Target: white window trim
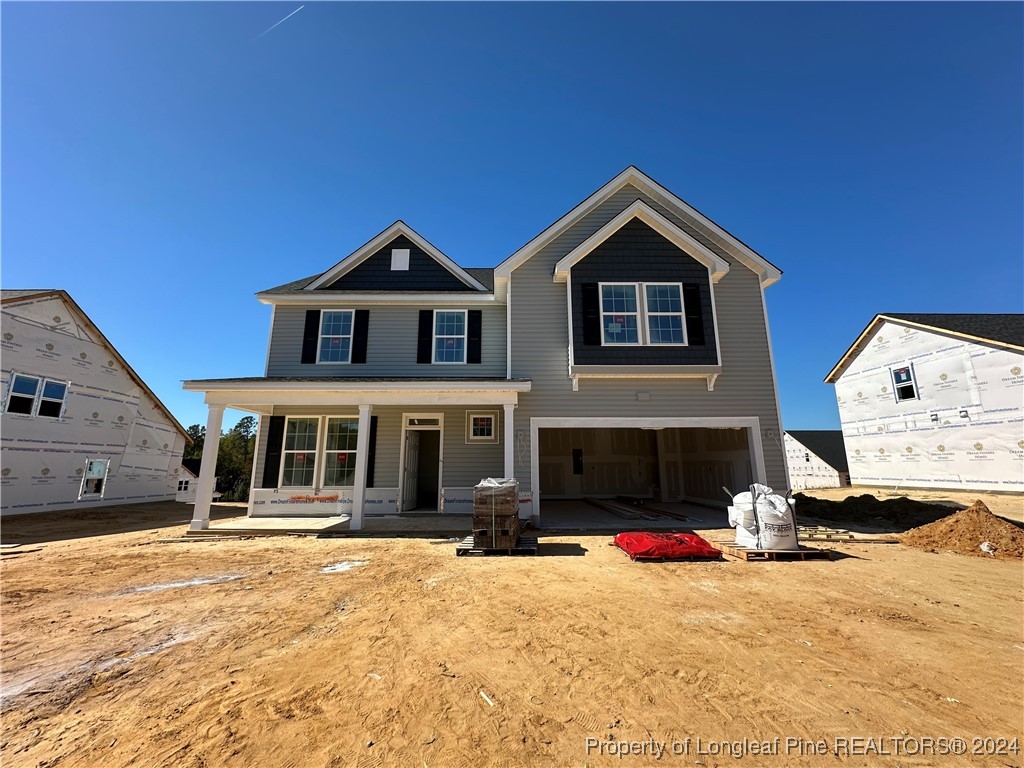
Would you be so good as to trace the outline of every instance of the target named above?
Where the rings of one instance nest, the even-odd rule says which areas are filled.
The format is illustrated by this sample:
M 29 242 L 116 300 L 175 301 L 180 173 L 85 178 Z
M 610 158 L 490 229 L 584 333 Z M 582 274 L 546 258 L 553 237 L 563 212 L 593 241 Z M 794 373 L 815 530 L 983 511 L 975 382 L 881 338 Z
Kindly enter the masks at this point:
M 278 488 L 300 489 L 317 487 L 317 470 L 320 465 L 320 447 L 323 441 L 323 431 L 322 427 L 323 417 L 314 415 L 304 416 L 286 416 L 284 431 L 282 437 L 280 465 L 279 469 Z M 288 435 L 288 425 L 291 420 L 307 420 L 311 419 L 317 421 L 317 442 L 312 452 L 314 456 L 313 481 L 312 485 L 295 485 L 283 486 L 283 480 L 286 464 L 285 458 L 287 453 L 310 453 L 310 450 L 285 449 Z
M 409 271 L 410 255 L 411 248 L 392 248 L 391 253 L 391 271 Z
M 499 434 L 498 411 L 466 411 L 466 431 L 465 440 L 466 444 L 495 444 L 500 442 Z M 492 435 L 485 437 L 474 437 L 472 434 L 472 422 L 475 417 L 489 417 L 492 421 Z
M 685 302 L 682 282 L 675 282 L 659 281 L 655 282 L 598 282 L 598 289 L 601 329 L 601 347 L 643 347 L 666 348 L 688 346 L 686 327 Z M 604 318 L 606 314 L 617 315 L 636 315 L 638 341 L 634 343 L 607 343 L 604 336 L 605 330 Z M 680 295 L 681 313 L 652 312 L 648 311 L 646 292 L 647 286 L 664 286 L 678 286 Z M 683 343 L 654 343 L 650 341 L 649 317 L 680 315 L 683 338 Z M 604 312 L 603 290 L 604 286 L 633 286 L 636 292 L 637 309 L 636 313 L 628 312 Z
M 890 379 L 893 389 L 893 395 L 894 399 L 897 404 L 910 401 L 920 401 L 920 391 L 916 376 L 916 371 L 911 361 L 904 364 L 896 364 L 889 367 Z M 911 378 L 910 383 L 913 388 L 914 396 L 909 398 L 900 398 L 898 392 L 898 388 L 902 386 L 908 386 L 905 384 L 897 384 L 895 377 L 895 373 L 898 368 L 909 368 Z
M 24 397 L 29 397 L 23 394 L 14 392 L 14 386 L 15 378 L 19 376 L 37 380 L 37 385 L 30 413 L 26 414 L 14 412 L 12 415 L 34 418 L 50 419 L 59 421 L 63 419 L 71 384 L 70 380 L 64 380 L 46 377 L 21 371 L 12 371 L 3 407 L 3 413 L 10 413 L 9 408 L 11 396 Z M 40 416 L 39 411 L 40 405 L 44 400 L 48 402 L 59 402 L 53 398 L 46 398 L 43 394 L 47 383 L 55 383 L 64 385 L 65 389 L 64 397 L 60 400 L 61 406 L 59 414 L 55 416 Z
M 432 339 L 431 356 L 432 364 L 437 365 L 465 365 L 468 358 L 468 310 L 462 309 L 434 309 L 432 319 Z M 463 360 L 459 361 L 440 361 L 436 360 L 437 354 L 437 348 L 436 343 L 439 338 L 463 338 Z M 461 336 L 455 335 L 447 335 L 439 336 L 437 333 L 437 315 L 439 312 L 448 313 L 461 313 L 463 316 L 463 327 L 464 331 Z
M 86 464 L 86 468 L 83 473 L 79 491 L 78 500 L 85 498 L 104 498 L 107 487 L 111 459 L 94 459 L 87 457 Z M 88 479 L 88 468 L 92 461 L 105 461 L 104 473 L 99 493 L 86 493 L 85 489 Z
M 351 360 L 352 352 L 354 341 L 355 311 L 351 309 L 321 309 L 318 324 L 317 359 L 317 364 L 332 365 L 350 364 Z M 348 355 L 347 359 L 338 361 L 321 360 L 322 341 L 326 338 L 348 338 L 350 342 L 348 350 Z M 326 335 L 323 332 L 323 321 L 325 312 L 347 313 L 351 316 L 350 325 L 350 334 L 346 335 L 338 335 L 334 334 Z
M 318 439 L 319 463 L 320 463 L 319 488 L 342 489 L 355 487 L 355 478 L 352 485 L 326 485 L 326 478 L 327 465 L 326 458 L 327 453 L 344 453 L 353 454 L 354 457 L 358 457 L 358 449 L 328 450 L 326 446 L 327 440 L 328 424 L 331 419 L 354 421 L 357 426 L 357 447 L 358 445 L 358 431 L 359 417 L 358 413 L 353 415 L 347 414 L 326 415 L 322 417 L 322 439 Z

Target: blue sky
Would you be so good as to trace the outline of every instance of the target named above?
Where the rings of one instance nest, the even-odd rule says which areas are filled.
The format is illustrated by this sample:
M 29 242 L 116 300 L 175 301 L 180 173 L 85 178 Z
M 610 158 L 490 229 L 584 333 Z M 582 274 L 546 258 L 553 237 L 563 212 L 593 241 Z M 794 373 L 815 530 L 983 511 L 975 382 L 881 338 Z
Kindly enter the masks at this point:
M 834 392 L 821 379 L 876 312 L 1021 312 L 1024 289 L 1024 101 L 1023 5 L 1006 3 L 723 4 L 340 4 L 312 2 L 271 32 L 256 38 L 301 3 L 3 3 L 2 12 L 2 286 L 66 288 L 185 426 L 206 421 L 201 396 L 180 390 L 181 379 L 263 374 L 270 309 L 252 296 L 259 290 L 322 271 L 400 217 L 463 266 L 493 266 L 631 163 L 747 242 L 786 272 L 767 295 L 785 427 L 837 428 Z

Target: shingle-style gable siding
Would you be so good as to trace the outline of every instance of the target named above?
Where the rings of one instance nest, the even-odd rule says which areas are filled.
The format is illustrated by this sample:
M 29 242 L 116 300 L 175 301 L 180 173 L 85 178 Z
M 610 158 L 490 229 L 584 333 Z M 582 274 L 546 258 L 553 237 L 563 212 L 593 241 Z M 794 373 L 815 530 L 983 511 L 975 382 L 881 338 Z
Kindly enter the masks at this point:
M 627 223 L 574 266 L 571 271 L 571 286 L 573 310 L 574 360 L 579 365 L 717 365 L 717 361 L 708 269 L 639 219 Z M 705 343 L 699 345 L 660 347 L 656 346 L 612 347 L 585 344 L 584 334 L 582 289 L 585 284 L 601 282 L 669 282 L 698 285 L 700 289 Z
M 768 484 L 783 489 L 786 475 L 759 278 L 726 249 L 677 214 L 628 184 L 552 241 L 511 273 L 512 376 L 532 378 L 532 392 L 522 395 L 515 413 L 515 430 L 529 429 L 530 418 L 556 415 L 625 417 L 720 416 L 754 415 L 760 419 Z M 578 392 L 573 392 L 567 373 L 568 332 L 565 286 L 553 282 L 554 264 L 636 200 L 640 199 L 705 244 L 729 263 L 731 270 L 715 286 L 722 371 L 711 393 L 703 380 L 683 379 L 599 379 L 582 381 Z M 533 487 L 529 455 L 516 456 L 515 471 L 524 489 Z M 649 400 L 637 401 L 637 391 L 650 394 Z
M 423 291 L 475 291 L 472 287 L 466 284 L 405 236 L 400 235 L 329 285 L 317 290 L 328 291 L 333 290 L 356 291 L 408 290 Z M 392 271 L 392 249 L 409 249 L 409 270 Z

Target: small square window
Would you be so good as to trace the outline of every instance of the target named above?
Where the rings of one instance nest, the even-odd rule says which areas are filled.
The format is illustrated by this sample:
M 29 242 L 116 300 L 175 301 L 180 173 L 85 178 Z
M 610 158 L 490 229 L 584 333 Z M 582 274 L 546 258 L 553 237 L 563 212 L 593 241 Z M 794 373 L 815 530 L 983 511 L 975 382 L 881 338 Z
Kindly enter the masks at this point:
M 497 412 L 467 412 L 467 424 L 466 443 L 498 443 Z

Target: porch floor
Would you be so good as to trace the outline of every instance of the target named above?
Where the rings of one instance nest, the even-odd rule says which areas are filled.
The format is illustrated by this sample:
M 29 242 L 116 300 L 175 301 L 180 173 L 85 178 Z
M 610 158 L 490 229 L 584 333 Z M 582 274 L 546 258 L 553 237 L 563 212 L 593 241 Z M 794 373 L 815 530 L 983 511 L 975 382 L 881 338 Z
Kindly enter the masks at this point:
M 417 513 L 402 515 L 377 515 L 364 517 L 362 530 L 351 532 L 349 515 L 311 518 L 295 517 L 242 517 L 218 523 L 212 520 L 208 531 L 194 532 L 200 535 L 269 535 L 289 533 L 316 534 L 337 534 L 370 535 L 379 534 L 428 534 L 436 536 L 447 535 L 468 535 L 472 527 L 471 516 L 446 514 Z

